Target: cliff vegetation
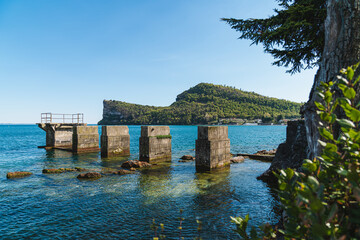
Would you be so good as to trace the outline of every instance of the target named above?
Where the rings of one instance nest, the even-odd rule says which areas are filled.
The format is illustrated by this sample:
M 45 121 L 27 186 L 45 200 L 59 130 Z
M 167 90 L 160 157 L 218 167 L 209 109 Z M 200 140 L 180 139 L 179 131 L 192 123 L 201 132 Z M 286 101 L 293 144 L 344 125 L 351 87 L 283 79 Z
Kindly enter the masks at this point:
M 247 92 L 231 87 L 205 83 L 201 83 L 183 92 L 177 96 L 176 101 L 167 107 L 158 107 L 134 104 L 119 101 L 109 100 L 104 100 L 103 119 L 97 123 L 101 125 L 110 124 L 145 124 L 154 125 L 158 124 L 175 125 L 212 124 L 218 123 L 222 119 L 232 119 L 235 121 L 241 119 L 245 122 L 250 120 L 261 119 L 268 122 L 285 118 L 296 118 L 300 117 L 299 112 L 301 104 L 289 101 L 263 96 L 253 92 Z

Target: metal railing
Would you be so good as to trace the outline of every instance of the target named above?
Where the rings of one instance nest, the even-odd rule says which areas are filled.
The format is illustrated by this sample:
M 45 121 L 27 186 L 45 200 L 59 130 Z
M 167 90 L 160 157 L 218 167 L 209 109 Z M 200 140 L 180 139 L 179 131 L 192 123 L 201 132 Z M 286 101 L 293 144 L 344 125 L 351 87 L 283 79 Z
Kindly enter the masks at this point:
M 83 124 L 84 122 L 84 115 L 83 113 L 69 114 L 63 114 L 45 113 L 41 113 L 41 123 L 64 123 Z

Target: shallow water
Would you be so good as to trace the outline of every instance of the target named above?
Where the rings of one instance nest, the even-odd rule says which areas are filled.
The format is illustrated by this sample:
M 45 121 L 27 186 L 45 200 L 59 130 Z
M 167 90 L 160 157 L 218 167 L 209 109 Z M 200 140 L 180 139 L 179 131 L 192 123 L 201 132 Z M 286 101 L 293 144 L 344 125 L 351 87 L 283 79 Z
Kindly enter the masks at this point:
M 277 205 L 268 186 L 255 178 L 269 167 L 269 163 L 247 160 L 243 163 L 231 165 L 229 169 L 210 174 L 206 173 L 199 174 L 195 172 L 194 162 L 182 163 L 178 162 L 178 158 L 186 154 L 194 155 L 195 141 L 197 134 L 197 126 L 171 126 L 172 144 L 172 162 L 159 165 L 132 175 L 116 176 L 107 176 L 95 181 L 81 181 L 76 178 L 77 173 L 66 173 L 54 175 L 45 175 L 41 173 L 43 168 L 78 167 L 99 170 L 105 167 L 119 168 L 123 161 L 138 158 L 138 141 L 140 134 L 140 126 L 129 126 L 131 141 L 130 146 L 132 155 L 128 158 L 101 158 L 99 153 L 81 154 L 77 155 L 59 150 L 47 151 L 36 147 L 45 144 L 45 133 L 35 125 L 0 125 L 0 239 L 152 239 L 156 234 L 150 227 L 152 220 L 165 225 L 164 233 L 168 239 L 179 239 L 179 217 L 183 217 L 181 236 L 189 240 L 198 235 L 196 220 L 200 220 L 203 224 L 199 235 L 204 239 L 238 239 L 237 235 L 233 233 L 234 225 L 230 223 L 230 216 L 244 216 L 249 212 L 252 225 L 268 222 L 277 222 Z M 282 126 L 229 126 L 229 135 L 232 153 L 252 153 L 264 149 L 272 149 L 285 140 L 286 128 Z M 35 174 L 24 179 L 6 180 L 6 173 L 10 171 L 30 171 Z M 178 212 L 183 209 L 182 215 Z

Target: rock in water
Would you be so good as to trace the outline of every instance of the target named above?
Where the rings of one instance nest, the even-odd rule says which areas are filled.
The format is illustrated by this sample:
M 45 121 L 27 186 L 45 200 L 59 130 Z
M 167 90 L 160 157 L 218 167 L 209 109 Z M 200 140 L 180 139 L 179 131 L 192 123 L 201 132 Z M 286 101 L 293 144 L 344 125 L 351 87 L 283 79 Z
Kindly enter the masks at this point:
M 129 160 L 131 161 L 127 161 L 122 164 L 121 167 L 127 169 L 135 168 L 139 168 L 148 167 L 152 165 L 148 163 L 143 161 L 135 160 Z
M 62 173 L 65 171 L 62 169 L 44 169 L 43 168 L 42 173 L 47 174 L 53 174 Z
M 75 167 L 75 170 L 79 172 L 90 171 L 87 169 L 79 167 Z
M 245 158 L 242 156 L 236 156 L 238 157 L 233 157 L 230 159 L 230 163 L 240 163 L 244 162 Z
M 194 161 L 195 159 L 196 158 L 190 155 L 185 155 L 180 158 L 181 160 L 178 161 L 180 162 L 185 162 Z
M 118 170 L 118 172 L 117 170 L 115 174 L 120 175 L 134 174 L 134 171 L 124 170 Z
M 89 172 L 87 173 L 82 173 L 77 176 L 78 179 L 98 179 L 102 177 L 102 175 L 100 173 L 96 172 Z
M 195 157 L 194 157 L 190 155 L 185 155 L 180 158 L 180 159 L 185 160 L 195 160 Z
M 127 170 L 121 169 L 119 170 L 107 170 L 103 171 L 104 174 L 108 174 L 123 175 L 130 174 L 134 174 L 135 168 L 134 171 L 130 170 L 131 171 Z
M 264 150 L 262 150 L 255 153 L 255 155 L 275 155 L 276 153 L 276 149 L 272 149 L 274 150 L 268 150 L 270 151 Z
M 21 178 L 26 177 L 32 175 L 32 173 L 30 172 L 22 171 L 19 171 L 15 172 L 9 172 L 7 173 L 7 177 L 8 179 L 15 178 Z
M 73 172 L 77 170 L 73 168 L 59 168 L 57 169 L 44 169 L 43 168 L 42 173 L 47 174 L 54 174 L 68 172 Z

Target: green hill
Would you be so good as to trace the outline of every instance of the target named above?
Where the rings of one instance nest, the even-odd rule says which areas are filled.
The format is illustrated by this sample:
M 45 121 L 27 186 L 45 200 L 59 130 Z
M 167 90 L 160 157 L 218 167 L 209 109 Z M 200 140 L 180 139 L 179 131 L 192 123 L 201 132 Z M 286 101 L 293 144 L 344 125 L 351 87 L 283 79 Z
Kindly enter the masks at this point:
M 247 92 L 230 87 L 205 83 L 201 83 L 178 95 L 175 102 L 167 107 L 158 107 L 134 104 L 119 101 L 109 100 L 104 100 L 103 119 L 97 123 L 102 125 L 113 124 L 132 124 L 155 125 L 159 124 L 174 125 L 186 125 L 215 123 L 222 119 L 234 118 L 251 120 L 261 118 L 271 120 L 278 117 L 291 118 L 298 118 L 301 104 L 285 100 L 267 97 L 251 92 Z

